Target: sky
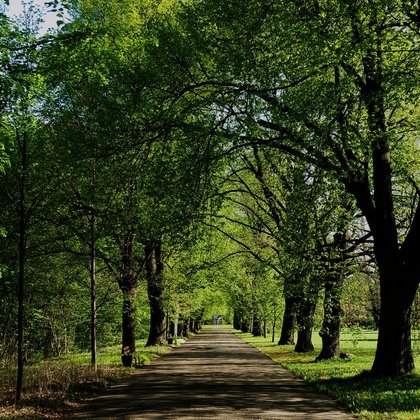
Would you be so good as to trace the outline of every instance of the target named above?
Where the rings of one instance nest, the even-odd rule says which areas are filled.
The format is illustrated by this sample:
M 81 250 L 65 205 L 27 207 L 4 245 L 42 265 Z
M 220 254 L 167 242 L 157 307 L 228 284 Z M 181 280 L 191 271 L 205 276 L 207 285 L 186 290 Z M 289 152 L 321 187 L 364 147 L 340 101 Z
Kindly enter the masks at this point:
M 28 4 L 30 2 L 27 0 L 9 0 L 9 6 L 7 9 L 7 15 L 13 18 L 23 15 L 24 11 L 24 3 Z M 41 26 L 40 31 L 40 36 L 46 33 L 48 29 L 52 28 L 53 29 L 57 27 L 56 23 L 58 19 L 55 13 L 49 12 L 44 14 L 44 22 Z M 45 11 L 44 3 L 48 0 L 32 0 L 33 4 L 39 6 Z

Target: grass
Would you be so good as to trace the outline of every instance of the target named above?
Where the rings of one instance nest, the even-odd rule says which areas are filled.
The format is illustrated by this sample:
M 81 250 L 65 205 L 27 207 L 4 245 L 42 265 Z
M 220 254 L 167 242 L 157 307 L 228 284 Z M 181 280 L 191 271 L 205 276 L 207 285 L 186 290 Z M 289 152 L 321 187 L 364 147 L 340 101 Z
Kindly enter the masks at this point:
M 97 356 L 98 367 L 96 371 L 90 368 L 90 353 L 73 354 L 60 358 L 51 359 L 26 367 L 24 371 L 24 386 L 21 407 L 15 408 L 13 404 L 16 375 L 16 370 L 0 371 L 0 419 L 24 419 L 59 418 L 77 408 L 84 399 L 98 394 L 102 392 L 113 383 L 134 373 L 135 368 L 121 368 L 120 346 L 111 346 L 99 350 Z M 169 351 L 170 347 L 159 346 L 144 348 L 145 342 L 141 340 L 136 343 L 137 350 L 136 355 L 143 365 Z
M 235 331 L 242 338 L 297 375 L 303 378 L 320 390 L 332 396 L 363 419 L 420 419 L 420 355 L 418 343 L 414 346 L 417 350 L 416 359 L 417 370 L 412 374 L 392 380 L 366 378 L 361 374 L 372 366 L 375 351 L 377 334 L 372 331 L 357 331 L 342 334 L 341 351 L 352 354 L 350 359 L 313 362 L 321 347 L 321 341 L 318 335 L 314 334 L 315 352 L 303 354 L 293 352 L 293 346 L 278 346 L 268 338 L 261 338 Z M 75 409 L 86 398 L 102 392 L 111 384 L 135 372 L 134 368 L 121 368 L 120 363 L 120 346 L 112 346 L 98 350 L 98 368 L 96 372 L 90 369 L 90 353 L 76 354 L 57 359 L 51 359 L 25 368 L 24 395 L 21 408 L 16 409 L 13 405 L 16 371 L 0 371 L 0 419 L 26 419 L 59 418 Z M 144 348 L 145 341 L 137 341 L 138 355 L 143 365 L 171 350 L 167 347 L 154 347 Z
M 294 353 L 294 346 L 279 346 L 271 342 L 271 338 L 254 337 L 250 334 L 234 331 L 242 339 L 256 347 L 275 361 L 313 385 L 319 390 L 332 396 L 342 404 L 363 419 L 420 419 L 420 353 L 416 352 L 416 363 L 417 369 L 413 373 L 400 378 L 390 379 L 373 379 L 365 376 L 364 372 L 370 370 L 374 357 L 376 346 L 377 333 L 373 331 L 359 331 L 355 333 L 343 333 L 341 341 L 341 351 L 352 355 L 349 359 L 338 359 L 326 361 L 314 362 L 321 348 L 321 340 L 317 334 L 313 335 L 315 351 L 310 353 Z

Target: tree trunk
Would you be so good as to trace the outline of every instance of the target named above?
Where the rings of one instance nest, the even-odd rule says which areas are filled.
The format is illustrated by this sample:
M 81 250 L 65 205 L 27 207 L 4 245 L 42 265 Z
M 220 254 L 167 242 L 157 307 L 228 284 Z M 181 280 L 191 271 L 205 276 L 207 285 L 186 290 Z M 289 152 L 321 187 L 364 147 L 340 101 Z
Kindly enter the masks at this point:
M 95 216 L 92 211 L 90 223 L 90 233 L 91 237 L 90 250 L 90 263 L 89 267 L 90 279 L 90 313 L 91 317 L 90 326 L 90 336 L 91 358 L 91 367 L 95 370 L 97 369 L 96 352 L 97 345 L 96 340 L 96 327 L 97 321 L 96 298 L 96 249 L 95 226 Z
M 26 182 L 27 160 L 27 135 L 25 132 L 22 137 L 21 148 L 21 155 L 22 159 L 21 164 L 21 176 L 19 182 L 19 209 L 18 213 L 19 227 L 19 260 L 18 283 L 18 317 L 17 346 L 18 344 L 17 358 L 18 366 L 17 373 L 16 392 L 15 403 L 19 404 L 21 398 L 23 383 L 23 370 L 24 366 L 23 355 L 24 327 L 24 294 L 25 272 L 26 254 L 27 230 L 26 197 Z
M 324 286 L 325 291 L 324 300 L 324 313 L 323 324 L 320 333 L 322 340 L 322 348 L 320 353 L 316 360 L 331 359 L 339 355 L 340 351 L 340 337 L 341 315 L 341 294 L 345 268 L 344 261 L 344 254 L 346 247 L 346 226 L 342 225 L 341 232 L 337 232 L 334 236 L 334 245 L 340 257 L 333 265 L 329 264 L 325 268 L 329 271 L 325 277 Z M 331 259 L 325 262 L 331 263 Z
M 179 338 L 179 336 L 183 337 L 184 326 L 184 322 L 182 319 L 178 321 L 177 335 Z
M 122 345 L 121 358 L 123 366 L 132 367 L 133 354 L 136 349 L 136 297 L 137 277 L 134 268 L 134 261 L 133 246 L 134 234 L 130 229 L 123 240 L 118 240 L 119 244 L 121 257 L 121 268 L 119 282 L 119 286 L 123 294 L 122 319 Z
M 241 328 L 241 317 L 239 313 L 235 310 L 234 312 L 233 323 L 233 328 L 237 330 L 240 330 Z
M 314 351 L 314 347 L 312 343 L 312 336 L 313 318 L 315 310 L 315 302 L 312 300 L 314 296 L 308 296 L 308 298 L 303 300 L 300 305 L 297 316 L 298 330 L 298 335 L 297 342 L 295 348 L 295 352 L 310 352 Z
M 331 359 L 339 355 L 340 351 L 340 340 L 341 308 L 340 301 L 342 278 L 338 275 L 336 276 L 332 275 L 326 277 L 325 284 L 324 311 L 324 317 L 321 330 L 319 334 L 322 339 L 322 348 L 317 360 Z
M 411 226 L 403 245 L 399 247 L 397 226 L 394 212 L 393 191 L 393 176 L 390 157 L 390 137 L 388 132 L 385 111 L 382 66 L 382 48 L 379 35 L 377 41 L 367 53 L 363 60 L 363 68 L 365 81 L 362 87 L 362 97 L 366 105 L 368 126 L 371 143 L 374 191 L 372 204 L 371 197 L 361 196 L 353 186 L 353 193 L 369 224 L 373 234 L 375 255 L 380 275 L 380 288 L 381 302 L 378 341 L 374 362 L 371 371 L 371 376 L 382 377 L 393 377 L 412 371 L 414 366 L 411 344 L 411 330 L 410 317 L 411 307 L 419 282 L 418 250 L 420 245 L 420 203 L 418 206 Z M 380 27 L 374 16 L 372 20 L 374 25 Z
M 276 302 L 274 302 L 273 309 L 273 316 L 272 333 L 272 341 L 274 344 L 275 340 L 275 336 L 277 320 L 277 306 Z
M 241 328 L 240 328 L 242 332 L 246 333 L 251 332 L 251 328 L 249 319 L 245 318 L 247 317 L 242 317 L 241 322 Z
M 176 318 L 174 322 L 174 337 L 178 337 L 178 333 L 179 317 L 180 316 L 176 315 Z
M 255 306 L 254 309 L 253 319 L 252 326 L 252 332 L 253 336 L 257 336 L 259 337 L 264 335 L 264 333 L 261 322 L 259 310 L 257 306 Z
M 377 348 L 374 361 L 371 372 L 372 376 L 379 377 L 395 377 L 410 372 L 414 369 L 414 361 L 411 343 L 411 306 L 416 294 L 416 287 L 404 290 L 403 288 L 396 290 L 392 285 L 383 281 L 381 289 L 381 307 Z M 405 273 L 402 269 L 400 273 Z
M 182 333 L 183 337 L 188 338 L 190 335 L 190 324 L 189 319 L 185 320 L 184 320 L 183 324 L 183 328 Z
M 176 313 L 174 318 L 173 325 L 173 331 L 171 333 L 174 338 L 176 338 L 178 335 L 178 331 L 179 315 L 177 314 Z
M 297 352 L 302 352 L 302 353 L 314 351 L 314 347 L 312 343 L 312 327 L 310 326 L 306 326 L 298 330 L 298 336 L 296 345 L 294 351 Z
M 294 333 L 296 326 L 296 300 L 294 297 L 290 297 L 286 296 L 285 299 L 285 308 L 283 317 L 283 321 L 280 339 L 279 340 L 278 345 L 295 345 L 294 337 Z
M 132 366 L 132 358 L 133 354 L 136 350 L 136 290 L 134 287 L 133 289 L 124 291 L 123 296 L 122 327 L 122 362 L 123 366 L 130 367 Z
M 148 290 L 148 294 L 150 309 L 150 330 L 146 346 L 159 345 L 166 345 L 165 335 L 166 331 L 165 314 L 162 295 L 164 290 L 163 271 L 163 261 L 160 241 L 149 241 L 145 247 L 145 252 Z

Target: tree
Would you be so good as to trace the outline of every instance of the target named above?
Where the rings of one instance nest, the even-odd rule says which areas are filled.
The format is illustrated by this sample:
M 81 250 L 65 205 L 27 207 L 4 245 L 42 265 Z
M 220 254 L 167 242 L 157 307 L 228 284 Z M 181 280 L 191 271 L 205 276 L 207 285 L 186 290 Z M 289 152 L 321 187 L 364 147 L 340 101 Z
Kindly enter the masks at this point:
M 0 15 L 6 26 L 5 32 L 10 31 L 11 37 L 3 48 L 9 52 L 1 58 L 7 62 L 5 76 L 9 78 L 3 105 L 5 112 L 2 116 L 2 133 L 7 140 L 7 152 L 10 157 L 10 168 L 4 179 L 4 187 L 2 192 L 6 195 L 9 207 L 14 207 L 16 212 L 9 227 L 16 226 L 16 234 L 12 233 L 10 238 L 16 245 L 14 252 L 17 263 L 15 269 L 17 276 L 17 368 L 16 405 L 21 401 L 23 384 L 24 354 L 25 310 L 26 299 L 25 290 L 27 279 L 27 272 L 28 248 L 32 241 L 34 221 L 45 204 L 48 193 L 45 189 L 46 170 L 42 173 L 46 166 L 41 154 L 46 151 L 44 142 L 45 138 L 43 131 L 43 117 L 40 113 L 40 104 L 47 96 L 43 79 L 36 68 L 37 52 L 31 45 L 36 42 L 38 18 L 36 11 L 31 7 L 28 14 L 21 22 L 22 28 L 12 36 L 12 25 L 7 22 L 4 15 Z M 13 268 L 13 262 L 8 268 Z
M 49 65 L 66 60 L 68 71 L 53 72 L 52 84 L 59 93 L 61 108 L 56 124 L 67 128 L 62 137 L 68 137 L 68 147 L 84 158 L 75 164 L 75 168 L 84 167 L 91 162 L 95 175 L 89 185 L 88 169 L 77 181 L 76 190 L 81 188 L 92 195 L 81 194 L 84 205 L 89 204 L 90 242 L 91 254 L 103 259 L 117 280 L 124 297 L 123 310 L 123 336 L 122 355 L 135 352 L 135 300 L 137 280 L 144 265 L 147 271 L 151 306 L 151 335 L 148 342 L 163 342 L 165 329 L 159 324 L 164 317 L 164 308 L 160 299 L 164 286 L 163 271 L 155 272 L 153 268 L 164 269 L 161 263 L 164 253 L 163 246 L 172 247 L 188 238 L 191 222 L 196 218 L 208 185 L 207 176 L 211 163 L 210 158 L 211 148 L 203 145 L 201 138 L 194 138 L 194 131 L 189 128 L 187 137 L 185 127 L 172 126 L 162 115 L 167 111 L 160 102 L 159 91 L 164 88 L 163 83 L 157 90 L 149 58 L 143 53 L 149 43 L 154 43 L 153 33 L 150 28 L 160 13 L 152 4 L 125 2 L 122 8 L 120 2 L 104 2 L 98 5 L 86 0 L 70 9 L 75 21 L 63 27 L 61 37 L 72 40 L 65 45 L 59 41 L 50 49 L 52 58 Z M 114 240 L 120 261 L 116 262 L 115 247 L 101 244 L 99 233 Z M 209 116 L 197 116 L 195 120 L 198 124 Z M 139 14 L 140 5 L 147 13 Z M 119 193 L 112 191 L 117 186 Z
M 418 89 L 418 77 L 415 70 L 418 53 L 418 9 L 414 3 L 374 1 L 368 3 L 337 1 L 322 4 L 315 0 L 307 2 L 248 2 L 246 7 L 234 2 L 227 7 L 218 2 L 203 2 L 187 6 L 181 20 L 191 50 L 198 50 L 211 56 L 201 63 L 206 71 L 194 64 L 177 70 L 186 78 L 181 87 L 174 87 L 174 92 L 185 101 L 199 93 L 202 100 L 210 97 L 209 107 L 219 106 L 220 113 L 219 126 L 230 141 L 236 135 L 236 148 L 247 142 L 276 148 L 326 170 L 338 178 L 352 196 L 365 217 L 372 233 L 381 286 L 381 312 L 377 352 L 371 373 L 375 376 L 395 376 L 411 371 L 414 367 L 410 336 L 410 310 L 419 282 L 419 265 L 414 255 L 420 240 L 420 205 L 414 210 L 409 229 L 401 231 L 395 212 L 395 197 L 404 185 L 415 182 L 418 163 L 413 154 L 417 147 L 414 141 L 418 117 L 414 110 Z M 201 21 L 199 30 L 193 30 L 190 22 Z M 251 112 L 247 105 L 251 103 L 257 104 Z M 215 39 L 224 39 L 225 43 L 214 43 Z M 220 24 L 212 25 L 216 15 Z

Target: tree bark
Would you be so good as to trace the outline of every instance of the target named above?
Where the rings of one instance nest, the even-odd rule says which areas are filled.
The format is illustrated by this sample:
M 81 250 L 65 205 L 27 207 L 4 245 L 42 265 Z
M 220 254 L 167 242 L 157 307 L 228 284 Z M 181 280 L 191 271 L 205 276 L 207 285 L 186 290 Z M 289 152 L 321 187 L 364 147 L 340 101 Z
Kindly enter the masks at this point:
M 90 326 L 90 336 L 91 358 L 91 365 L 92 369 L 97 370 L 96 352 L 97 348 L 96 337 L 97 315 L 96 304 L 96 249 L 95 226 L 95 215 L 93 211 L 92 211 L 90 223 L 90 234 L 91 238 L 90 249 L 90 262 L 89 266 L 90 280 L 90 313 L 91 317 Z
M 380 276 L 380 288 L 381 302 L 378 341 L 374 362 L 370 374 L 377 377 L 385 376 L 390 377 L 401 375 L 414 370 L 414 362 L 411 345 L 411 329 L 410 318 L 411 308 L 419 282 L 418 248 L 420 244 L 420 209 L 418 208 L 410 230 L 400 250 L 399 246 L 393 199 L 389 138 L 386 125 L 382 68 L 382 53 L 379 35 L 377 43 L 366 55 L 363 61 L 365 81 L 362 91 L 364 101 L 366 105 L 371 142 L 373 169 L 374 199 L 374 209 L 373 216 L 365 212 L 367 218 L 373 234 L 375 255 Z M 378 23 L 373 20 L 374 27 L 379 27 Z
M 185 320 L 184 320 L 183 324 L 183 328 L 182 333 L 183 337 L 188 338 L 190 335 L 190 323 L 189 319 Z
M 296 328 L 296 298 L 287 296 L 285 298 L 285 310 L 283 316 L 283 321 L 280 339 L 279 340 L 278 345 L 295 345 L 294 336 L 294 332 Z
M 121 358 L 123 366 L 132 367 L 133 354 L 136 350 L 136 298 L 137 276 L 134 269 L 134 261 L 133 246 L 134 234 L 130 229 L 122 240 L 120 240 L 121 268 L 119 282 L 119 286 L 123 294 L 122 317 L 122 343 Z
M 168 329 L 169 334 L 169 338 L 176 338 L 178 333 L 178 320 L 176 316 L 175 317 L 175 318 L 169 322 Z
M 122 362 L 123 366 L 130 367 L 132 366 L 132 355 L 136 350 L 136 289 L 132 289 L 124 291 L 123 296 L 123 304 L 122 323 L 123 327 L 122 332 Z
M 239 313 L 235 309 L 234 314 L 233 321 L 233 325 L 234 329 L 239 330 L 241 329 L 241 317 Z
M 272 341 L 274 344 L 275 340 L 275 336 L 277 320 L 277 307 L 276 302 L 274 302 L 273 307 L 273 315 L 272 332 Z
M 189 329 L 193 334 L 196 333 L 195 325 L 195 321 L 191 319 L 190 318 Z
M 259 337 L 264 335 L 264 333 L 262 325 L 258 306 L 254 306 L 253 320 L 252 323 L 252 332 L 253 336 L 257 336 Z
M 23 354 L 24 328 L 24 297 L 25 275 L 26 254 L 27 232 L 26 192 L 26 175 L 28 163 L 27 160 L 28 159 L 27 152 L 28 141 L 27 134 L 23 133 L 20 146 L 21 148 L 21 175 L 19 181 L 19 208 L 18 212 L 19 228 L 19 249 L 18 247 L 19 257 L 18 286 L 18 330 L 17 339 L 18 351 L 17 357 L 18 367 L 17 371 L 16 394 L 15 401 L 16 405 L 20 403 L 23 385 L 23 371 L 24 367 Z
M 178 323 L 178 327 L 177 334 L 178 338 L 179 336 L 183 337 L 184 324 L 182 323 L 184 322 L 181 318 Z
M 341 314 L 341 307 L 340 300 L 342 280 L 339 275 L 332 275 L 326 277 L 325 284 L 324 311 L 324 317 L 322 327 L 319 333 L 322 339 L 322 348 L 317 360 L 331 359 L 339 355 L 340 351 L 340 336 Z
M 306 352 L 310 352 L 314 351 L 314 347 L 312 343 L 312 327 L 310 326 L 306 326 L 298 330 L 298 336 L 296 345 L 294 351 L 297 352 L 305 353 Z
M 295 348 L 295 352 L 310 352 L 314 351 L 314 347 L 312 343 L 312 338 L 313 318 L 316 304 L 312 300 L 313 296 L 309 296 L 308 299 L 303 299 L 300 305 L 297 316 L 298 330 L 298 335 L 296 344 Z
M 340 354 L 340 338 L 341 316 L 341 294 L 344 277 L 345 264 L 344 259 L 344 252 L 346 248 L 346 226 L 344 225 L 340 228 L 341 232 L 337 232 L 334 236 L 333 250 L 335 248 L 339 257 L 337 260 L 333 257 L 326 260 L 328 266 L 325 268 L 327 272 L 324 283 L 324 313 L 323 324 L 320 333 L 322 340 L 322 348 L 320 353 L 316 360 L 332 359 Z
M 149 334 L 146 346 L 159 345 L 166 345 L 165 332 L 166 334 L 165 312 L 163 304 L 163 293 L 164 289 L 163 270 L 163 260 L 160 241 L 148 241 L 145 247 L 146 268 L 147 274 L 148 294 L 150 309 L 150 327 Z
M 251 332 L 251 325 L 250 321 L 247 317 L 243 316 L 241 322 L 241 328 L 240 328 L 242 332 L 246 333 Z
M 389 281 L 381 285 L 381 305 L 379 325 L 378 343 L 374 361 L 371 372 L 372 376 L 379 377 L 395 377 L 410 372 L 414 369 L 414 361 L 411 343 L 411 307 L 415 297 L 416 291 L 415 287 L 396 290 Z M 388 277 L 384 272 L 381 277 Z M 404 270 L 402 270 L 400 275 L 404 276 Z M 398 278 L 396 273 L 393 279 Z

